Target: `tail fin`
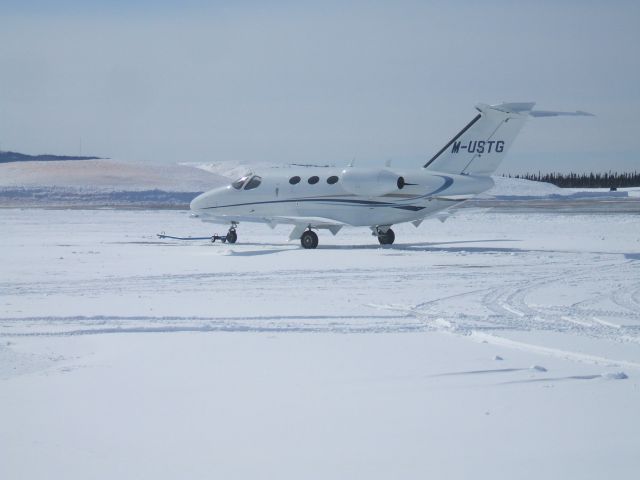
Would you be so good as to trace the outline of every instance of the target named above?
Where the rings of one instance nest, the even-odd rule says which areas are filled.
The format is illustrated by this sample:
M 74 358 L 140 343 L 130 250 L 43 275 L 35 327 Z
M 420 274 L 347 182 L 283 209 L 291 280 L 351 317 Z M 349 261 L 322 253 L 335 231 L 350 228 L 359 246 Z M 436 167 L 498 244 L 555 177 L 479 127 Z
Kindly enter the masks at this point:
M 505 103 L 491 106 L 480 104 L 475 107 L 480 113 L 432 158 L 423 167 L 445 173 L 480 175 L 490 175 L 496 170 L 534 107 L 535 103 Z
M 476 108 L 480 113 L 423 166 L 444 173 L 479 175 L 490 175 L 497 169 L 520 130 L 528 116 L 539 117 L 562 116 L 594 116 L 589 113 L 581 111 L 570 112 L 562 111 L 533 111 L 534 103 L 504 103 L 497 105 L 478 104 Z

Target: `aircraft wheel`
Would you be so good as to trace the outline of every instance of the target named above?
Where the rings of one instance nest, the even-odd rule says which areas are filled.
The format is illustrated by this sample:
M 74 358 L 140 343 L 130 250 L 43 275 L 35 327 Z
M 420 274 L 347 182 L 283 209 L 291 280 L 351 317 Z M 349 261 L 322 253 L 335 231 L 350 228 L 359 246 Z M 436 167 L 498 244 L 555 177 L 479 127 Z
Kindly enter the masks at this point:
M 392 229 L 389 228 L 385 233 L 380 233 L 378 236 L 379 243 L 382 245 L 390 245 L 394 243 L 395 239 L 395 235 Z
M 318 238 L 315 232 L 310 230 L 306 230 L 302 235 L 300 239 L 302 247 L 306 249 L 315 249 L 318 245 Z
M 227 232 L 226 238 L 227 242 L 234 244 L 237 240 L 237 234 L 235 230 L 229 230 L 228 234 Z

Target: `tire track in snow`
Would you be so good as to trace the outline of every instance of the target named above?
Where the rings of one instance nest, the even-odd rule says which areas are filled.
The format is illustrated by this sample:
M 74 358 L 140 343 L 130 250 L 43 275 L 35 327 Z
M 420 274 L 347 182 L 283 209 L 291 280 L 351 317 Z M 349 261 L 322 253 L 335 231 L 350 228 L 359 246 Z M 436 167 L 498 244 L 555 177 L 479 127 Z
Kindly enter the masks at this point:
M 635 315 L 640 316 L 640 305 L 634 299 L 634 295 L 638 290 L 638 284 L 632 286 L 619 289 L 614 291 L 611 297 L 613 302 L 621 307 L 630 311 Z
M 636 332 L 628 332 L 626 328 L 611 322 L 599 320 L 594 323 L 591 318 L 604 316 L 618 318 L 622 316 L 629 320 L 635 320 L 640 321 L 640 312 L 618 312 L 582 307 L 583 302 L 579 302 L 567 307 L 557 306 L 545 307 L 533 306 L 526 301 L 527 296 L 538 288 L 551 286 L 558 283 L 564 283 L 570 280 L 577 286 L 581 282 L 593 281 L 593 274 L 581 274 L 569 269 L 563 274 L 546 277 L 530 282 L 523 282 L 514 288 L 504 288 L 493 294 L 493 298 L 485 297 L 484 301 L 489 303 L 488 307 L 497 312 L 504 310 L 507 317 L 516 315 L 519 319 L 511 319 L 510 323 L 519 323 L 531 330 L 535 329 L 577 333 L 594 337 L 628 341 L 630 337 L 636 337 Z M 607 292 L 603 297 L 627 309 L 633 310 L 627 301 L 629 289 Z M 619 275 L 619 269 L 629 265 L 628 263 L 621 265 L 614 263 L 605 267 L 599 266 L 599 272 L 602 276 L 614 270 Z M 579 268 L 578 272 L 583 272 L 585 268 Z M 621 335 L 621 329 L 626 333 Z
M 369 305 L 377 308 L 402 311 L 422 319 L 428 330 L 446 332 L 483 339 L 501 345 L 583 362 L 640 368 L 639 363 L 584 354 L 514 341 L 489 333 L 500 331 L 547 331 L 624 342 L 640 343 L 640 325 L 621 325 L 599 317 L 640 321 L 640 312 L 634 309 L 633 296 L 637 290 L 635 285 L 621 290 L 614 288 L 595 299 L 589 299 L 566 306 L 556 305 L 532 305 L 526 299 L 538 289 L 558 286 L 570 282 L 575 287 L 594 281 L 593 267 L 598 269 L 599 278 L 619 278 L 620 270 L 630 270 L 624 274 L 632 276 L 638 274 L 637 266 L 625 263 L 610 262 L 606 265 L 588 266 L 562 265 L 563 273 L 530 278 L 525 280 L 503 279 L 506 284 L 441 297 L 406 307 L 395 305 Z M 459 313 L 460 309 L 452 306 L 455 300 L 475 300 L 491 313 L 486 315 Z M 624 308 L 622 312 L 592 307 L 606 300 Z M 605 283 L 616 285 L 614 281 Z
M 174 316 L 157 317 L 143 316 L 121 317 L 116 316 L 11 318 L 0 319 L 0 337 L 74 336 L 81 335 L 149 333 L 214 332 L 235 332 L 282 333 L 293 332 L 372 333 L 422 331 L 425 326 L 419 321 L 408 321 L 404 316 L 380 315 L 273 315 L 269 316 L 180 317 Z
M 623 360 L 616 360 L 604 357 L 548 347 L 517 341 L 497 336 L 483 332 L 472 332 L 469 337 L 475 341 L 516 349 L 558 358 L 572 360 L 584 363 L 590 363 L 596 365 L 611 367 L 618 367 L 622 366 L 631 368 L 640 369 L 640 363 Z

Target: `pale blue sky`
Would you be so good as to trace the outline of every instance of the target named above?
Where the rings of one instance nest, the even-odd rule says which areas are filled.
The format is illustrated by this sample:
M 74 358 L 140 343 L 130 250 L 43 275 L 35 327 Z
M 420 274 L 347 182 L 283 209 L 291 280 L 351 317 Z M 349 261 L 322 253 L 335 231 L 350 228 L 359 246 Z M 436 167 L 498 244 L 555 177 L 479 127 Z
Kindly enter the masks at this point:
M 214 2 L 128 1 L 94 2 L 74 0 L 23 2 L 4 0 L 0 6 L 0 149 L 37 153 L 73 154 L 82 152 L 128 160 L 174 162 L 190 161 L 295 162 L 347 164 L 354 156 L 360 164 L 382 164 L 389 158 L 400 164 L 421 164 L 474 116 L 475 102 L 537 101 L 540 109 L 585 110 L 597 114 L 594 118 L 533 118 L 514 145 L 501 171 L 640 169 L 640 2 L 548 1 L 529 2 Z

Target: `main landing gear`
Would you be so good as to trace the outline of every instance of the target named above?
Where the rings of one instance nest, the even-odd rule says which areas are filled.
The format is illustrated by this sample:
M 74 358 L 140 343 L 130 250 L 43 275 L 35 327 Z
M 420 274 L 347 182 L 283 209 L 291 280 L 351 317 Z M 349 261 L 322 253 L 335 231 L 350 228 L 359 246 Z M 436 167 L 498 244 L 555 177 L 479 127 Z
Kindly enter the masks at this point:
M 390 227 L 384 230 L 380 227 L 376 227 L 374 234 L 378 237 L 378 240 L 381 245 L 389 245 L 393 244 L 395 240 L 395 236 L 394 232 Z
M 303 233 L 300 239 L 302 247 L 306 249 L 315 249 L 318 245 L 319 242 L 317 234 L 310 229 Z

